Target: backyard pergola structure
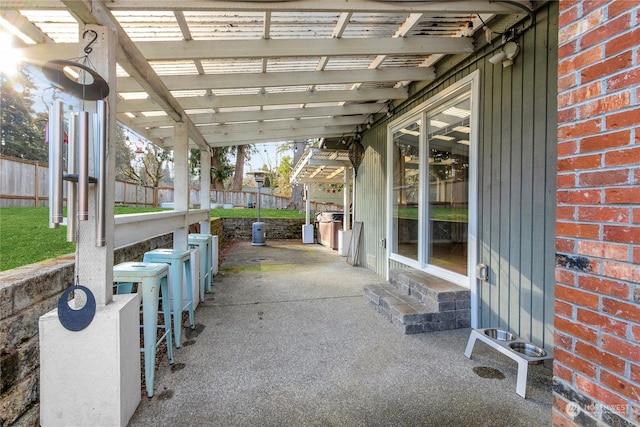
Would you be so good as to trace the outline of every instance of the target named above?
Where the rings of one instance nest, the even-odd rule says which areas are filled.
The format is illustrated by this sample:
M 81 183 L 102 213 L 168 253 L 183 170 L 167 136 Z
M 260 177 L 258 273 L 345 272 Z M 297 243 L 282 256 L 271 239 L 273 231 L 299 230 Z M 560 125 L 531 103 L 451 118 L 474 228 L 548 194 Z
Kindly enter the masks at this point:
M 107 246 L 95 248 L 90 225 L 80 229 L 79 252 L 86 258 L 79 265 L 81 278 L 97 293 L 98 305 L 108 306 L 112 300 L 110 284 L 114 245 L 172 229 L 176 247 L 186 247 L 187 226 L 194 220 L 203 220 L 203 232 L 207 232 L 208 197 L 200 201 L 204 212 L 189 213 L 187 152 L 190 147 L 201 149 L 202 195 L 209 191 L 210 147 L 266 142 L 323 138 L 327 140 L 350 139 L 363 125 L 392 110 L 394 103 L 408 98 L 408 86 L 412 81 L 429 82 L 436 77 L 435 63 L 444 56 L 473 51 L 469 30 L 479 28 L 494 15 L 512 15 L 514 23 L 532 8 L 529 2 L 504 1 L 500 2 L 480 1 L 436 2 L 350 0 L 321 2 L 308 0 L 278 2 L 182 1 L 170 0 L 147 2 L 128 0 L 104 1 L 52 0 L 5 0 L 0 7 L 1 17 L 22 35 L 24 57 L 36 67 L 47 60 L 77 58 L 85 44 L 81 37 L 86 28 L 94 29 L 101 37 L 89 58 L 111 87 L 109 125 L 112 130 L 116 119 L 151 141 L 174 152 L 176 179 L 175 213 L 119 219 L 117 226 L 107 217 Z M 106 177 L 113 180 L 114 160 L 111 154 Z M 107 191 L 107 201 L 113 201 L 113 192 Z
M 343 218 L 342 243 L 345 239 L 344 233 L 350 231 L 350 180 L 354 170 L 349 158 L 349 151 L 342 149 L 326 149 L 309 147 L 305 151 L 293 170 L 290 180 L 295 184 L 303 184 L 306 197 L 306 211 L 305 225 L 303 229 L 303 242 L 312 243 L 305 232 L 310 227 L 311 195 L 310 189 L 315 184 L 343 184 Z M 342 255 L 346 255 L 343 248 L 339 248 Z M 308 232 L 313 237 L 313 232 L 311 228 Z

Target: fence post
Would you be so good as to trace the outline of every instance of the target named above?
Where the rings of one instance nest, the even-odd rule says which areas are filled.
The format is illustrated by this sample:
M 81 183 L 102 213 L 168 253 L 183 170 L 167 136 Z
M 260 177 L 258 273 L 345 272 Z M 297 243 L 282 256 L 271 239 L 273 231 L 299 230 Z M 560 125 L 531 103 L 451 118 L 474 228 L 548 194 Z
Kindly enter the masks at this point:
M 34 190 L 34 207 L 38 207 L 39 200 L 38 196 L 39 190 L 39 163 L 35 161 L 35 169 Z

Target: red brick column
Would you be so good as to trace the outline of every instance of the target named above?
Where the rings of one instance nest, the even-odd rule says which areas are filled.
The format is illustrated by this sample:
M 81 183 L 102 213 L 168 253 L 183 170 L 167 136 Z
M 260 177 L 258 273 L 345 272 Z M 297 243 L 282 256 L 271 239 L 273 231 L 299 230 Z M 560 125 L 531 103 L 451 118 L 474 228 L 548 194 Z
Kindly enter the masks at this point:
M 640 106 L 640 3 L 636 0 L 598 1 L 565 1 L 560 2 L 559 32 L 558 105 L 558 154 L 556 252 L 554 398 L 553 423 L 560 426 L 591 425 L 631 426 L 640 424 Z

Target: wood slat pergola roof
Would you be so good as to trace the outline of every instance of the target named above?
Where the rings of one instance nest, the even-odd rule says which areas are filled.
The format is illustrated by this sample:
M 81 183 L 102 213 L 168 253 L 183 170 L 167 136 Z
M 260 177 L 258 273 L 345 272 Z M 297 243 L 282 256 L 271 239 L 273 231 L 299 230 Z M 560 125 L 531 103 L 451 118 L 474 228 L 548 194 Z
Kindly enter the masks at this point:
M 345 173 L 349 173 L 349 169 L 352 165 L 349 158 L 349 152 L 346 150 L 323 149 L 308 147 L 294 168 L 291 178 L 291 182 L 296 183 L 314 183 L 339 184 L 344 182 Z
M 27 43 L 16 38 L 25 57 L 36 66 L 50 59 L 77 58 L 81 43 L 78 23 L 113 26 L 118 30 L 117 119 L 146 138 L 166 148 L 172 148 L 173 124 L 180 120 L 188 123 L 191 145 L 203 149 L 210 147 L 323 138 L 338 139 L 349 137 L 378 114 L 384 114 L 392 103 L 408 98 L 407 86 L 412 82 L 434 80 L 436 62 L 445 55 L 473 52 L 472 38 L 468 36 L 469 21 L 476 30 L 483 27 L 478 15 L 486 22 L 496 15 L 514 15 L 514 20 L 531 10 L 531 1 L 467 1 L 300 0 L 280 1 L 155 0 L 3 0 L 0 6 L 0 16 L 35 43 Z

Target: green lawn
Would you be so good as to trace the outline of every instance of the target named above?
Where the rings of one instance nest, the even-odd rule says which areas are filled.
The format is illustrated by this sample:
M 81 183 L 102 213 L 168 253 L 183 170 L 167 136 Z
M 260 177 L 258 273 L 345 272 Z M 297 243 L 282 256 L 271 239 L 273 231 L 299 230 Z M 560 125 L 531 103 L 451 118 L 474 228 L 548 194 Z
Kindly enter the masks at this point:
M 433 206 L 430 209 L 430 220 L 439 221 L 462 222 L 468 222 L 468 211 L 466 207 L 455 207 Z M 399 218 L 406 219 L 411 219 L 418 220 L 418 207 L 401 207 L 396 210 L 395 213 Z
M 48 222 L 49 213 L 47 207 L 2 207 L 0 211 L 0 271 L 3 271 L 70 253 L 75 252 L 75 244 L 66 241 L 66 227 L 62 226 L 56 229 L 48 229 Z M 249 218 L 256 217 L 257 213 L 256 209 L 214 209 L 210 211 L 212 217 L 224 217 L 228 218 L 237 217 Z M 297 211 L 270 209 L 261 209 L 261 218 L 303 218 L 304 214 Z M 148 208 L 122 207 L 116 206 L 115 215 L 158 211 L 165 210 L 160 208 Z

